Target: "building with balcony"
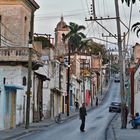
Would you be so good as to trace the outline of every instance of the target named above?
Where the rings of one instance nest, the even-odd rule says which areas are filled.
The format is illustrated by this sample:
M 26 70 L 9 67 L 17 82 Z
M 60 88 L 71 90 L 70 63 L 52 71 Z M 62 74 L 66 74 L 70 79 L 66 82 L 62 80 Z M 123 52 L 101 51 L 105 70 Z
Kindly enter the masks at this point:
M 0 78 L 0 119 L 0 129 L 14 128 L 15 126 L 25 122 L 26 102 L 26 95 L 28 80 L 28 68 L 29 46 L 28 41 L 29 39 L 29 33 L 32 29 L 33 21 L 33 14 L 39 7 L 39 5 L 33 0 L 23 1 L 25 0 L 11 0 L 13 1 L 5 0 L 0 0 L 0 69 L 1 73 Z M 42 63 L 40 56 L 41 56 L 39 52 L 33 48 L 31 49 L 32 63 L 32 72 L 40 67 Z M 31 99 L 30 121 L 31 123 L 33 118 L 32 115 L 32 96 Z M 33 76 L 33 72 L 31 76 L 32 78 Z M 33 89 L 32 92 L 33 94 Z

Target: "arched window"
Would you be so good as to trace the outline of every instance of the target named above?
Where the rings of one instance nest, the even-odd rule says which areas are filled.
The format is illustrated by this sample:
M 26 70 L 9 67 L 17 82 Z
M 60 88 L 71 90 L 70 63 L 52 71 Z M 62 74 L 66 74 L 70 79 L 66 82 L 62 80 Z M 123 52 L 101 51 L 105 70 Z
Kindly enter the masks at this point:
M 26 86 L 26 77 L 23 77 L 23 85 Z

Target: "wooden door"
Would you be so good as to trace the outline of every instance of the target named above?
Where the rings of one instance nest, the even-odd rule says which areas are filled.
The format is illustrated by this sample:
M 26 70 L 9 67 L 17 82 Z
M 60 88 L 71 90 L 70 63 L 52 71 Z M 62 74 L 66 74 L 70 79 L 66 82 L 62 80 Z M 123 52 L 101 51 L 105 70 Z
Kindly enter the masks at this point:
M 16 98 L 16 93 L 12 92 L 14 93 L 10 93 L 11 95 L 11 109 L 10 122 L 10 128 L 14 128 L 15 126 L 15 116 L 16 118 L 15 114 L 16 116 L 15 106 L 16 108 L 15 103 L 16 103 L 15 100 L 16 102 L 15 96 Z

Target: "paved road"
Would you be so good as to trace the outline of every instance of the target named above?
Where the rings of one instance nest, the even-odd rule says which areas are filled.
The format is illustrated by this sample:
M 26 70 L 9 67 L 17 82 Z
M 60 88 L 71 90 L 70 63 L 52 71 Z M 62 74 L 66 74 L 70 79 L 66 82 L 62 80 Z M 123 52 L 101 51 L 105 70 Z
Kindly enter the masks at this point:
M 34 132 L 30 133 L 23 137 L 17 138 L 17 140 L 47 140 L 45 139 L 52 140 L 60 140 L 58 139 L 65 140 L 105 140 L 106 138 L 106 129 L 108 126 L 108 125 L 116 113 L 109 113 L 108 111 L 108 107 L 111 101 L 118 100 L 120 100 L 119 95 L 119 84 L 113 83 L 107 96 L 102 105 L 101 105 L 95 109 L 89 112 L 86 118 L 86 131 L 81 133 L 79 128 L 80 126 L 81 121 L 80 123 L 79 117 L 70 121 L 65 122 L 61 124 L 51 126 L 47 128 L 43 128 L 37 131 L 32 131 Z M 16 140 L 15 137 L 14 140 Z

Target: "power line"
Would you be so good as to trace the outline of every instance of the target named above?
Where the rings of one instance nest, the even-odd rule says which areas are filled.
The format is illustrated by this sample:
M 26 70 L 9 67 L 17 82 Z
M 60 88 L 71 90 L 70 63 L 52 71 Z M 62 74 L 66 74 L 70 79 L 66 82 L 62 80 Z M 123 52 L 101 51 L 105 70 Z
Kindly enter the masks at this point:
M 56 15 L 56 14 L 52 16 L 35 16 L 35 19 L 38 20 L 42 20 L 51 19 L 55 19 L 60 17 L 60 15 Z M 72 14 L 62 14 L 66 17 L 74 17 L 74 16 L 78 17 L 79 15 L 83 16 L 83 12 L 84 11 Z M 87 10 L 87 12 L 88 12 L 88 11 Z
M 21 37 L 20 36 L 24 34 L 16 34 L 13 32 L 1 22 L 0 21 L 0 26 L 4 27 L 7 31 L 10 31 L 8 32 L 15 36 L 21 39 Z
M 133 4 L 131 2 L 130 14 L 129 21 L 128 30 L 129 28 L 128 32 L 127 45 L 128 45 L 130 34 L 130 28 L 131 24 L 132 14 Z

